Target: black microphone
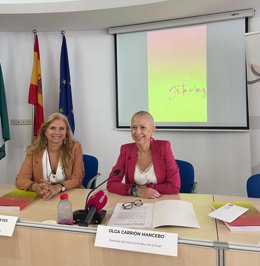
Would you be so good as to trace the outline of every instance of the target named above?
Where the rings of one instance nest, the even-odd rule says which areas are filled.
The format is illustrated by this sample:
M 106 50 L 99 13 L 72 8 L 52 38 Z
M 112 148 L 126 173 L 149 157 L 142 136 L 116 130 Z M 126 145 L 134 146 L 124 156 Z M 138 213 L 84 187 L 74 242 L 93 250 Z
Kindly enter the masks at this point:
M 89 226 L 87 225 L 86 225 L 85 220 L 88 214 L 88 203 L 90 195 L 98 188 L 102 185 L 109 180 L 110 177 L 117 176 L 121 171 L 118 169 L 116 169 L 111 176 L 106 179 L 88 193 L 85 204 L 85 209 L 83 210 L 77 210 L 73 212 L 73 217 L 74 223 L 79 225 L 82 226 Z M 105 210 L 96 211 L 92 219 L 89 223 L 90 224 L 100 224 L 104 218 L 106 214 L 106 212 Z M 93 212 L 93 207 L 92 210 Z

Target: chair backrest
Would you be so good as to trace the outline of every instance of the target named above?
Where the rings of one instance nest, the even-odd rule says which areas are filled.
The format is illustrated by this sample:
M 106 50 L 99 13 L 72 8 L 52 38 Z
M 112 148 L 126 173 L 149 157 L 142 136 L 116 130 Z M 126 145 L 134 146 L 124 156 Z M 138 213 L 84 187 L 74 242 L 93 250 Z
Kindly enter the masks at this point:
M 83 178 L 82 184 L 86 189 L 88 184 L 88 183 L 90 180 L 91 179 L 97 175 L 98 171 L 98 162 L 97 158 L 91 155 L 87 155 L 83 154 L 83 159 L 85 171 L 85 175 Z M 94 180 L 91 185 L 90 187 L 91 189 L 95 188 L 96 184 L 96 180 Z
M 181 184 L 180 193 L 193 193 L 195 175 L 194 170 L 194 168 L 192 164 L 186 161 L 180 160 L 176 160 L 176 162 L 179 168 L 180 176 L 181 180 Z
M 248 197 L 260 198 L 260 174 L 256 174 L 251 176 L 250 176 L 247 181 L 247 193 Z

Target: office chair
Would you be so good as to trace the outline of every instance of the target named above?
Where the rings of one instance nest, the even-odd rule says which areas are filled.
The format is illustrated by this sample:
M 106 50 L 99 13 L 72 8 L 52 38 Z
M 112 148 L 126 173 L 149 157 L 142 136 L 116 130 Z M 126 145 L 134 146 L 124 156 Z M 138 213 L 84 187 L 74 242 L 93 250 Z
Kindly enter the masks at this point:
M 247 193 L 248 197 L 260 198 L 260 174 L 256 174 L 254 175 L 253 175 L 248 178 L 246 186 L 247 186 Z
M 96 178 L 100 175 L 98 172 L 98 161 L 96 157 L 89 155 L 87 155 L 83 154 L 83 159 L 85 171 L 85 176 L 83 177 L 82 186 L 86 188 L 91 189 L 95 188 L 96 184 Z
M 189 162 L 182 160 L 176 160 L 176 162 L 179 168 L 181 183 L 180 193 L 197 193 L 197 187 L 198 183 L 194 181 L 195 177 L 195 174 L 193 165 Z

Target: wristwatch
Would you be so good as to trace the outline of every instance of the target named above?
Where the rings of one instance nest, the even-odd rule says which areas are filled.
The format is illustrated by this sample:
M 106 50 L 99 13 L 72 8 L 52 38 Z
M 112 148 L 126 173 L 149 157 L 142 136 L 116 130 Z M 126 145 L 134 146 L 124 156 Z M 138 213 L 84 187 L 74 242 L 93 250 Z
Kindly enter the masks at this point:
M 61 183 L 60 182 L 61 188 L 61 192 L 64 192 L 66 190 L 65 186 Z
M 130 192 L 131 196 L 137 196 L 138 186 L 139 185 L 134 184 L 132 187 Z

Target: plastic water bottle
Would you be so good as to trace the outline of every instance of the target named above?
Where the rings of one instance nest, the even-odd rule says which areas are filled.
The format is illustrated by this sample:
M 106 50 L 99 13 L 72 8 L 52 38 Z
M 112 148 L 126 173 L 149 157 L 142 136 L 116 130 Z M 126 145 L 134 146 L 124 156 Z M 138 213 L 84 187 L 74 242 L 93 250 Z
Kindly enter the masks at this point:
M 66 193 L 64 193 L 60 195 L 60 201 L 58 205 L 58 211 L 57 209 L 58 215 L 58 224 L 64 224 L 71 225 L 73 224 L 73 220 L 72 205 L 70 201 L 68 199 L 68 194 Z

